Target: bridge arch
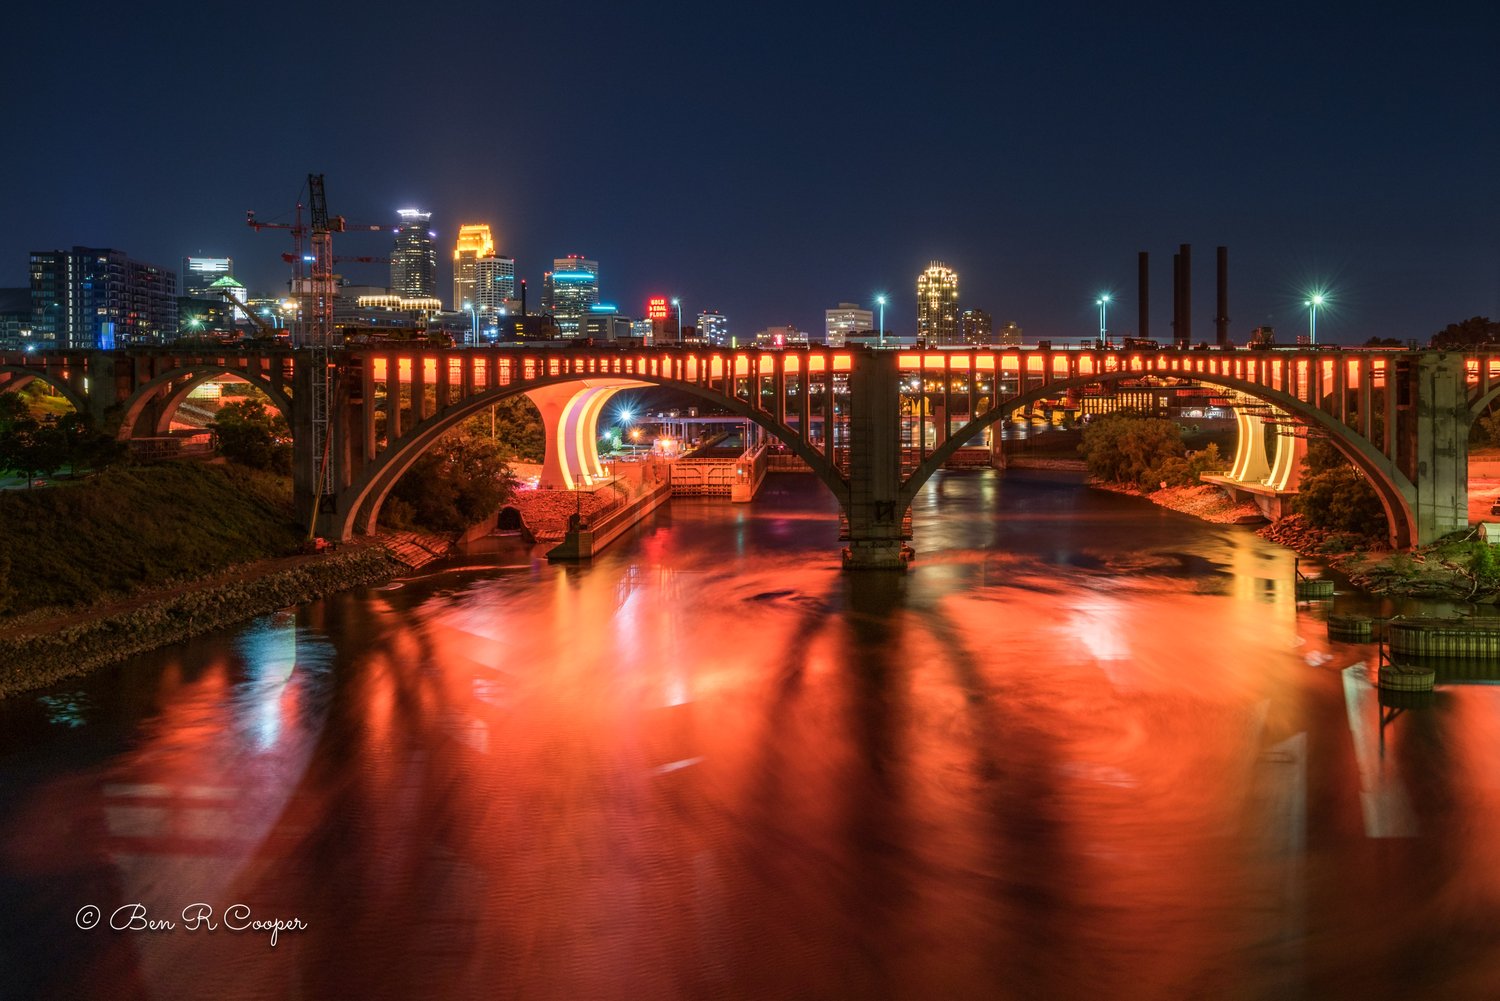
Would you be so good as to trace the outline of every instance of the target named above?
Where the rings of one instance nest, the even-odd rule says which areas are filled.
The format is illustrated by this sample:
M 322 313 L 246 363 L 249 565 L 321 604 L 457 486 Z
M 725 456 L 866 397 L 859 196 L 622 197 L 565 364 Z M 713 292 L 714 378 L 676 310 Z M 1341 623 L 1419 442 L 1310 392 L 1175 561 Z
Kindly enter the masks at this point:
M 35 380 L 40 381 L 56 390 L 61 394 L 79 415 L 86 415 L 91 412 L 87 400 L 64 381 L 48 373 L 17 366 L 0 366 L 0 393 L 20 390 Z
M 802 436 L 768 412 L 756 408 L 742 398 L 726 396 L 692 383 L 646 375 L 609 377 L 569 374 L 495 388 L 466 398 L 419 422 L 368 465 L 339 494 L 332 523 L 323 522 L 325 536 L 347 540 L 355 533 L 374 534 L 381 506 L 395 485 L 421 455 L 457 424 L 507 398 L 553 387 L 618 384 L 617 388 L 653 386 L 676 390 L 722 408 L 765 429 L 803 459 L 842 504 L 848 504 L 849 486 L 830 459 L 809 444 Z M 607 395 L 600 394 L 582 402 L 582 419 L 590 426 L 570 432 L 593 437 L 593 424 Z M 547 442 L 549 455 L 558 442 Z
M 1418 537 L 1415 486 L 1376 446 L 1333 416 L 1289 394 L 1248 381 L 1217 374 L 1150 368 L 1097 373 L 1054 381 L 1009 398 L 965 424 L 931 452 L 902 485 L 902 502 L 909 505 L 923 484 L 963 445 L 977 434 L 1019 407 L 1025 407 L 1061 391 L 1093 384 L 1111 383 L 1148 376 L 1190 379 L 1205 384 L 1233 390 L 1275 406 L 1325 433 L 1335 448 L 1364 474 L 1379 498 L 1387 518 L 1391 544 L 1398 549 L 1412 545 Z
M 194 389 L 212 379 L 230 376 L 250 384 L 265 393 L 275 407 L 290 424 L 292 417 L 292 402 L 286 392 L 259 375 L 230 367 L 197 365 L 175 369 L 160 374 L 139 386 L 122 405 L 116 437 L 123 441 L 136 436 L 136 427 L 147 407 L 158 399 L 162 405 L 152 433 L 166 434 L 171 416 Z

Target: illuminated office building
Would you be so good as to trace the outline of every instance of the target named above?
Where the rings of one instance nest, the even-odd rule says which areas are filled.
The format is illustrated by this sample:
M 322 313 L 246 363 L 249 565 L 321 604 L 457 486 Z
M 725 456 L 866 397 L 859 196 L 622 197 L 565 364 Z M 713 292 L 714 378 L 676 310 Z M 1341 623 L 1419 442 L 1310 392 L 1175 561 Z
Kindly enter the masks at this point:
M 467 224 L 460 227 L 454 251 L 454 287 L 453 310 L 463 310 L 466 303 L 478 303 L 476 288 L 477 276 L 477 261 L 481 258 L 492 258 L 494 254 L 494 245 L 489 224 Z
M 875 319 L 873 311 L 861 308 L 856 303 L 840 302 L 837 308 L 825 310 L 825 344 L 835 347 L 844 347 L 850 337 L 868 336 L 875 328 Z
M 958 307 L 958 274 L 941 262 L 933 261 L 917 278 L 917 336 L 930 345 L 950 345 L 959 343 Z
M 434 235 L 429 228 L 431 213 L 410 209 L 399 210 L 401 221 L 397 229 L 391 260 L 391 292 L 397 296 L 410 299 L 437 297 L 436 252 L 433 240 Z
M 983 310 L 971 308 L 963 311 L 960 317 L 961 342 L 967 345 L 989 345 L 994 343 L 993 324 L 992 316 Z
M 725 347 L 730 346 L 730 338 L 727 317 L 717 311 L 711 310 L 699 314 L 697 321 L 697 336 L 700 341 L 712 346 Z
M 482 311 L 497 313 L 510 308 L 509 304 L 517 298 L 516 289 L 515 260 L 511 256 L 480 256 L 475 262 L 475 275 L 472 299 Z
M 599 266 L 597 261 L 586 259 L 578 255 L 570 255 L 564 258 L 555 259 L 550 274 L 550 296 L 543 296 L 548 302 L 562 337 L 569 338 L 581 336 L 584 319 L 588 316 L 591 307 L 600 303 Z
M 69 251 L 35 251 L 30 256 L 30 283 L 33 336 L 40 346 L 68 349 L 110 349 L 132 345 L 162 344 L 177 339 L 177 275 L 170 270 L 128 258 L 124 253 L 113 249 L 74 247 Z

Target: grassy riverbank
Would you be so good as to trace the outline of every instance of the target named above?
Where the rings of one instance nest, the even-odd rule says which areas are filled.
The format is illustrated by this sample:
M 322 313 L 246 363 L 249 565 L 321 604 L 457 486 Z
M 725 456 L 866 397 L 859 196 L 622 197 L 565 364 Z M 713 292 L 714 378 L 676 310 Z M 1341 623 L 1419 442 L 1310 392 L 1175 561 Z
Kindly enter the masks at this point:
M 0 626 L 0 698 L 37 688 L 173 643 L 292 605 L 309 602 L 349 588 L 385 581 L 405 570 L 380 543 L 347 546 L 334 553 L 297 556 L 256 562 L 191 582 L 144 592 L 126 601 L 106 602 L 69 615 L 32 615 Z
M 0 697 L 34 689 L 161 646 L 352 587 L 386 580 L 405 570 L 379 542 L 345 547 L 334 553 L 299 555 L 304 531 L 293 523 L 289 479 L 232 465 L 182 462 L 115 468 L 90 479 L 0 495 Z
M 39 489 L 0 491 L 0 615 L 14 616 L 46 609 L 74 608 L 109 599 L 125 597 L 141 589 L 201 577 L 233 565 L 296 553 L 304 533 L 292 522 L 290 479 L 232 465 L 179 462 L 113 468 L 91 479 Z M 7 623 L 0 619 L 0 633 L 7 631 Z

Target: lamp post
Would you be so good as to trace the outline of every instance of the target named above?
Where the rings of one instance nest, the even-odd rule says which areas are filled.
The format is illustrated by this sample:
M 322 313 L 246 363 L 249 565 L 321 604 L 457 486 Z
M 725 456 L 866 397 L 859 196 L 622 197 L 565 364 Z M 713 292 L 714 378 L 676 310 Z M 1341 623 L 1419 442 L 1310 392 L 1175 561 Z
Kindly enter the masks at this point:
M 1101 347 L 1108 343 L 1107 330 L 1107 307 L 1112 298 L 1109 293 L 1102 293 L 1095 302 L 1099 306 L 1100 326 L 1100 341 Z
M 463 306 L 464 310 L 470 312 L 471 316 L 471 335 L 467 345 L 471 347 L 477 346 L 478 341 L 477 320 L 477 311 L 473 303 L 469 301 L 464 301 Z
M 680 345 L 683 341 L 682 312 L 680 299 L 677 297 L 672 297 L 671 304 L 676 308 L 677 328 L 677 338 Z
M 879 345 L 884 348 L 885 340 L 884 313 L 887 298 L 884 294 L 876 296 L 876 301 L 879 311 Z
M 1325 296 L 1320 293 L 1315 293 L 1304 303 L 1309 309 L 1309 340 L 1312 345 L 1317 345 L 1316 328 L 1317 309 L 1325 303 Z

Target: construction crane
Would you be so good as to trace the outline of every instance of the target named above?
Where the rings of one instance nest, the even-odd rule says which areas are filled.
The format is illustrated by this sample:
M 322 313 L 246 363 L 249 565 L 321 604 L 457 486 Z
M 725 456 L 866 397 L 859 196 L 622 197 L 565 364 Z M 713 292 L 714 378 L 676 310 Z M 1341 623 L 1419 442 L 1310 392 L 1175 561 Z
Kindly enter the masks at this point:
M 315 468 L 312 488 L 314 495 L 308 537 L 310 542 L 315 534 L 317 512 L 333 508 L 334 494 L 329 418 L 339 391 L 330 353 L 333 345 L 334 256 L 332 252 L 332 233 L 356 230 L 379 232 L 386 228 L 381 225 L 350 226 L 342 216 L 331 216 L 327 209 L 323 174 L 308 174 L 307 181 L 309 224 L 303 226 L 302 203 L 298 202 L 293 224 L 260 222 L 252 211 L 247 213 L 247 224 L 256 231 L 267 228 L 290 230 L 294 240 L 292 293 L 299 305 L 292 341 L 294 348 L 309 348 L 313 377 L 309 412 Z M 311 253 L 304 254 L 304 238 Z
M 259 331 L 264 338 L 274 339 L 277 335 L 277 330 L 263 320 L 243 301 L 238 298 L 227 288 L 220 288 L 220 293 L 232 306 L 237 308 L 246 315 Z M 233 326 L 232 315 L 231 311 L 231 326 Z
M 342 260 L 377 263 L 387 260 L 380 258 L 340 258 L 332 255 L 332 234 L 336 232 L 383 232 L 387 228 L 381 224 L 351 224 L 342 216 L 331 216 L 327 210 L 323 174 L 309 174 L 307 178 L 308 205 L 297 202 L 293 222 L 266 222 L 258 219 L 254 210 L 247 211 L 247 225 L 258 232 L 263 229 L 280 229 L 289 231 L 293 241 L 293 253 L 280 255 L 292 265 L 291 291 L 299 306 L 291 342 L 297 347 L 312 346 L 320 342 L 332 346 L 333 264 Z M 310 209 L 309 219 L 304 223 L 304 208 Z

